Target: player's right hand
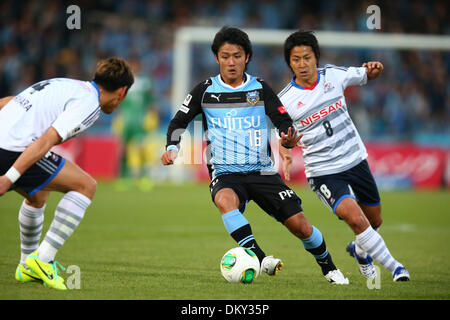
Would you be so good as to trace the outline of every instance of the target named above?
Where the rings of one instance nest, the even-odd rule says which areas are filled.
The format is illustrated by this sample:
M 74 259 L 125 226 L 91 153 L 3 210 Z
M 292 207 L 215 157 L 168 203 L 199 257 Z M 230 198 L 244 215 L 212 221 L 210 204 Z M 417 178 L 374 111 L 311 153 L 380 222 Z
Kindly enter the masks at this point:
M 1 176 L 0 177 L 0 196 L 1 196 L 6 193 L 11 186 L 12 185 L 11 181 L 7 176 L 3 175 Z
M 176 150 L 168 150 L 162 155 L 161 160 L 162 164 L 165 165 L 172 165 L 177 157 L 178 153 Z

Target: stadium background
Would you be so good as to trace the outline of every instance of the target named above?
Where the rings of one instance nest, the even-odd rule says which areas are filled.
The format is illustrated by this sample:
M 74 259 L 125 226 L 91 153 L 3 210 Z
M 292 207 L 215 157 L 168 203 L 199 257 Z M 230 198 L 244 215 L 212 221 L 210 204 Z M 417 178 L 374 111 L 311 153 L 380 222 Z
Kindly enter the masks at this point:
M 190 166 L 192 173 L 171 175 L 167 168 L 160 168 L 158 160 L 163 148 L 165 131 L 172 115 L 173 53 L 174 32 L 182 26 L 214 26 L 231 25 L 243 28 L 298 29 L 369 32 L 449 35 L 450 28 L 446 14 L 448 10 L 448 1 L 361 1 L 357 5 L 352 1 L 238 1 L 164 1 L 160 0 L 86 1 L 19 1 L 6 0 L 0 4 L 0 96 L 14 95 L 38 80 L 56 77 L 69 77 L 89 80 L 98 59 L 113 55 L 140 61 L 143 73 L 152 79 L 152 108 L 157 113 L 158 125 L 150 134 L 153 143 L 150 176 L 155 181 L 205 179 L 204 165 Z M 359 65 L 366 60 L 380 60 L 386 66 L 382 78 L 364 87 L 347 88 L 346 96 L 353 119 L 369 149 L 369 160 L 372 164 L 377 180 L 382 188 L 404 188 L 415 187 L 438 188 L 449 185 L 450 107 L 450 85 L 448 78 L 450 55 L 449 51 L 427 50 L 352 49 L 324 48 L 319 65 L 329 63 L 346 66 Z M 83 136 L 63 145 L 63 153 L 99 179 L 117 178 L 120 168 L 120 138 L 115 135 L 112 126 L 115 116 L 104 116 Z M 281 47 L 255 45 L 254 56 L 248 71 L 265 79 L 278 92 L 290 79 L 291 75 L 285 64 Z M 190 87 L 216 73 L 218 69 L 208 45 L 194 44 L 193 48 Z M 368 30 L 366 8 L 372 4 L 379 5 L 381 12 L 381 30 Z M 81 8 L 81 29 L 70 30 L 65 26 L 69 15 L 65 10 L 72 3 Z M 303 183 L 302 164 L 299 160 L 293 171 L 293 179 Z M 104 155 L 101 166 L 96 160 L 100 154 Z
M 21 251 L 16 214 L 22 198 L 12 191 L 0 198 L 0 261 L 0 299 L 188 299 L 244 299 L 306 300 L 311 299 L 450 299 L 449 252 L 445 248 L 450 239 L 450 226 L 448 189 L 450 134 L 450 86 L 448 80 L 450 58 L 449 51 L 323 48 L 320 64 L 358 65 L 369 59 L 380 59 L 386 68 L 381 78 L 364 87 L 347 90 L 347 98 L 353 118 L 370 150 L 371 167 L 376 166 L 377 180 L 382 186 L 383 215 L 384 221 L 381 232 L 390 249 L 409 269 L 413 281 L 398 285 L 387 271 L 381 271 L 381 290 L 370 290 L 344 249 L 353 236 L 349 228 L 337 220 L 302 182 L 300 159 L 294 168 L 300 185 L 291 184 L 301 196 L 307 218 L 323 232 L 333 259 L 351 281 L 349 288 L 331 286 L 324 280 L 312 258 L 292 236 L 250 202 L 245 213 L 259 242 L 267 253 L 281 257 L 286 264 L 279 277 L 260 277 L 252 286 L 232 286 L 223 280 L 217 267 L 221 255 L 235 244 L 226 232 L 213 204 L 205 181 L 186 181 L 192 178 L 204 178 L 204 165 L 163 167 L 158 165 L 165 141 L 165 132 L 174 106 L 171 102 L 175 30 L 184 26 L 206 26 L 219 28 L 225 24 L 246 28 L 290 29 L 303 28 L 317 30 L 449 35 L 448 1 L 360 1 L 292 1 L 288 0 L 210 1 L 203 0 L 181 1 L 156 0 L 150 1 L 24 1 L 2 0 L 0 4 L 0 96 L 13 95 L 36 81 L 54 77 L 70 77 L 89 80 L 97 59 L 112 55 L 140 61 L 145 74 L 152 78 L 153 109 L 157 110 L 159 122 L 148 140 L 154 147 L 152 178 L 159 186 L 146 193 L 134 189 L 117 192 L 115 180 L 119 173 L 120 141 L 112 127 L 117 115 L 103 116 L 87 133 L 62 145 L 60 150 L 99 179 L 98 192 L 81 225 L 58 254 L 57 259 L 66 266 L 75 265 L 81 268 L 81 290 L 70 290 L 63 294 L 54 290 L 44 290 L 40 284 L 20 285 L 12 277 Z M 262 76 L 276 90 L 281 89 L 290 78 L 280 47 L 255 45 L 254 57 L 248 72 Z M 190 86 L 218 71 L 208 45 L 195 44 L 192 51 L 193 65 Z M 381 30 L 366 30 L 367 6 L 377 3 L 381 10 Z M 81 30 L 68 30 L 66 8 L 73 3 L 81 7 Z M 47 205 L 44 231 L 48 228 L 61 194 L 51 194 Z M 321 312 L 349 312 L 345 306 L 326 308 L 321 304 Z M 395 309 L 391 304 L 388 312 L 414 310 L 412 303 Z M 164 312 L 179 316 L 178 306 L 170 305 Z M 178 179 L 186 183 L 174 185 L 171 181 Z M 158 310 L 168 304 L 154 304 Z M 287 306 L 298 308 L 298 303 Z

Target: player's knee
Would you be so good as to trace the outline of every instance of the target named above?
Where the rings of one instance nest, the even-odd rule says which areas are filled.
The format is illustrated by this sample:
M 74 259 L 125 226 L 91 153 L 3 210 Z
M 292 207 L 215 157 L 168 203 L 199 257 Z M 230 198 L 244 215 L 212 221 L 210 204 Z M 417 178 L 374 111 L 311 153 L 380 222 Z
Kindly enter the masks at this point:
M 284 221 L 284 225 L 288 228 L 291 233 L 298 238 L 303 239 L 308 238 L 312 233 L 312 226 L 306 218 L 303 212 L 301 212 L 292 216 Z
M 355 233 L 356 234 L 358 234 L 363 231 L 369 226 L 369 222 L 362 212 L 358 212 L 357 210 L 353 211 L 347 212 L 346 213 L 340 216 L 349 226 Z
M 97 188 L 97 182 L 96 180 L 92 178 L 88 184 L 87 189 L 88 193 L 88 197 L 91 199 L 93 198 L 96 192 Z
M 78 189 L 79 190 L 74 190 L 84 195 L 90 199 L 92 200 L 96 192 L 97 188 L 97 184 L 96 180 L 89 176 L 87 179 L 85 179 Z
M 381 216 L 382 215 L 380 215 L 376 217 L 371 219 L 370 223 L 373 229 L 375 229 L 379 227 L 380 227 L 383 222 L 383 220 Z
M 214 199 L 214 202 L 221 213 L 223 214 L 232 210 L 236 209 L 239 205 L 239 199 L 235 193 L 230 189 L 221 189 L 216 195 Z

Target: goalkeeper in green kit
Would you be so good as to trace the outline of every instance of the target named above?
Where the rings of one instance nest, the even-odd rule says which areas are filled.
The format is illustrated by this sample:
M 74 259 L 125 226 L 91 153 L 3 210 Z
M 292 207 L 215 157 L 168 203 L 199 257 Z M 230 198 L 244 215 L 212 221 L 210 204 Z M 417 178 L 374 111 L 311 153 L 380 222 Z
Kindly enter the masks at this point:
M 140 63 L 137 59 L 133 59 L 129 62 L 136 74 L 135 79 L 135 85 L 121 105 L 121 109 L 113 121 L 113 131 L 122 139 L 122 150 L 120 178 L 116 185 L 116 189 L 123 191 L 136 186 L 143 191 L 150 191 L 153 187 L 153 183 L 149 177 L 150 171 L 150 165 L 152 161 L 153 155 L 151 144 L 147 143 L 146 139 L 149 133 L 158 127 L 158 112 L 151 107 L 154 100 L 152 94 L 152 78 L 146 73 L 142 72 Z

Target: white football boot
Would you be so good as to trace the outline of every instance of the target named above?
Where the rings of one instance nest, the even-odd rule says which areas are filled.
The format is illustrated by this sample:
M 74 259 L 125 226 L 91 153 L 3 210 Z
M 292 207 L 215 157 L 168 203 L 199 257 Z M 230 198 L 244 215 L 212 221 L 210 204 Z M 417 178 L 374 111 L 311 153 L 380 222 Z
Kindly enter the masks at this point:
M 264 272 L 271 276 L 273 276 L 277 274 L 281 269 L 284 265 L 282 261 L 279 259 L 275 258 L 272 256 L 265 256 L 261 263 L 260 273 Z
M 344 285 L 348 285 L 349 283 L 348 277 L 347 279 L 338 268 L 334 270 L 330 271 L 325 275 L 325 277 L 330 283 L 335 284 Z

